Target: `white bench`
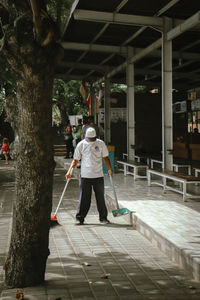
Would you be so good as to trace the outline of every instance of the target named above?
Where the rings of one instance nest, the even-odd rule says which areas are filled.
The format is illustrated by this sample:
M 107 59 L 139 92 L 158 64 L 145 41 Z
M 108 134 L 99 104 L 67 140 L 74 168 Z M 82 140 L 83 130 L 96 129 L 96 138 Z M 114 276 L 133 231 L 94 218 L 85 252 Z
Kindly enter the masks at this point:
M 148 185 L 149 187 L 153 184 L 158 185 L 163 187 L 165 193 L 166 190 L 171 190 L 182 194 L 183 196 L 183 201 L 185 201 L 187 197 L 188 198 L 200 198 L 200 195 L 195 195 L 191 194 L 187 194 L 188 186 L 193 184 L 194 185 L 200 183 L 200 179 L 199 179 L 194 176 L 184 174 L 167 170 L 156 170 L 150 169 L 147 171 Z M 167 180 L 171 180 L 179 183 L 179 185 L 175 187 L 169 185 Z M 156 179 L 152 180 L 152 175 L 156 175 L 157 177 L 161 178 L 161 182 L 157 180 Z
M 154 164 L 156 163 L 161 165 L 161 168 L 165 167 L 164 166 L 163 161 L 155 159 L 150 159 L 150 165 L 152 169 L 154 168 Z
M 143 156 L 135 155 L 134 158 L 137 162 L 141 162 L 142 159 L 144 161 L 145 160 L 147 165 L 149 165 L 149 157 L 145 156 Z
M 194 168 L 195 172 L 195 177 L 198 177 L 198 173 L 200 173 L 200 169 L 198 168 Z
M 144 156 L 134 155 L 134 160 L 135 158 L 136 162 L 141 162 L 141 160 L 146 160 L 147 165 L 149 165 L 149 157 Z M 123 160 L 127 160 L 128 158 L 128 154 L 126 153 L 122 153 L 123 159 Z
M 123 160 L 128 159 L 128 154 L 126 153 L 122 153 L 123 159 Z
M 124 177 L 125 176 L 128 174 L 129 174 L 133 175 L 134 179 L 134 180 L 138 178 L 147 178 L 147 172 L 148 166 L 135 161 L 128 160 L 126 161 L 117 161 L 118 164 L 123 166 Z M 144 170 L 145 170 L 145 175 L 140 175 L 139 172 L 141 169 Z M 130 171 L 130 169 L 133 169 L 133 171 Z
M 181 169 L 186 168 L 189 176 L 190 174 L 191 176 L 191 165 L 181 164 L 177 164 L 173 163 L 172 165 L 173 169 L 175 172 L 179 172 L 180 167 Z M 155 159 L 151 159 L 151 168 L 154 169 L 154 165 L 155 163 L 160 164 L 162 169 L 164 168 L 164 165 L 163 161 Z
M 179 172 L 179 169 L 182 168 L 186 168 L 189 176 L 190 174 L 191 176 L 191 165 L 181 164 L 177 164 L 173 163 L 172 167 L 173 165 L 173 170 L 177 172 Z

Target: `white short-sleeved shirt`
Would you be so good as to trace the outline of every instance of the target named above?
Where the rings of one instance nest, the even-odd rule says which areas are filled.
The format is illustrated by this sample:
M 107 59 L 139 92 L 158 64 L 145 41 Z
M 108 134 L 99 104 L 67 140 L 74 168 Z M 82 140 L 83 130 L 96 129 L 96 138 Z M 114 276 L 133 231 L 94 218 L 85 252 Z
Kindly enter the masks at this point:
M 101 139 L 96 139 L 96 141 L 91 143 L 86 141 L 84 138 L 81 142 L 79 142 L 75 150 L 74 155 L 74 159 L 77 160 L 81 160 L 81 177 L 86 178 L 92 178 L 103 177 L 102 160 L 103 157 L 107 157 L 109 153 L 104 141 L 100 140 Z

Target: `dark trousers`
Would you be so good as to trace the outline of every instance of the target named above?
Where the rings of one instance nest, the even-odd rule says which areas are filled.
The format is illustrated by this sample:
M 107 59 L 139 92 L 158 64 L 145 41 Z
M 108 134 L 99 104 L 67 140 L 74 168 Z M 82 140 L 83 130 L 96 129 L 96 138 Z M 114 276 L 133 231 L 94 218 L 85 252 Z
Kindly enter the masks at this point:
M 79 203 L 78 210 L 76 215 L 76 219 L 80 221 L 84 221 L 84 219 L 86 216 L 89 210 L 91 204 L 91 200 L 92 188 L 93 188 L 95 194 L 97 207 L 99 214 L 99 219 L 102 220 L 107 219 L 107 213 L 108 215 L 107 209 L 105 204 L 104 191 L 104 179 L 103 177 L 95 178 L 81 178 L 80 176 L 79 185 L 79 192 L 80 190 L 79 199 Z
M 73 156 L 74 150 L 73 144 L 72 143 L 72 139 L 68 139 L 70 140 L 66 140 L 66 157 L 69 157 L 71 151 L 71 156 Z

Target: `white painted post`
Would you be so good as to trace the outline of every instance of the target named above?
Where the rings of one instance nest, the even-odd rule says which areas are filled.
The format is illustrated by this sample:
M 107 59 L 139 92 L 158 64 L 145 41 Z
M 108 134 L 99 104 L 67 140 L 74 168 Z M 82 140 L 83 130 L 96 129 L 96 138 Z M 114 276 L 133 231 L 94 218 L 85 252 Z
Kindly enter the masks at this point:
M 111 116 L 110 99 L 110 79 L 106 77 L 105 79 L 104 102 L 104 136 L 105 143 L 108 145 L 111 141 L 111 134 L 110 130 Z
M 162 40 L 162 152 L 163 168 L 166 169 L 172 170 L 173 159 L 173 155 L 168 151 L 173 149 L 173 124 L 172 117 L 173 119 L 172 100 L 172 41 L 167 41 L 167 33 L 172 27 L 172 20 L 166 17 L 165 16 L 164 21 Z
M 131 145 L 135 146 L 135 110 L 134 91 L 134 64 L 130 62 L 130 59 L 133 55 L 133 50 L 132 48 L 128 48 L 128 52 L 126 73 L 127 93 L 127 150 L 128 158 L 134 160 L 135 154 L 135 149 L 132 148 Z

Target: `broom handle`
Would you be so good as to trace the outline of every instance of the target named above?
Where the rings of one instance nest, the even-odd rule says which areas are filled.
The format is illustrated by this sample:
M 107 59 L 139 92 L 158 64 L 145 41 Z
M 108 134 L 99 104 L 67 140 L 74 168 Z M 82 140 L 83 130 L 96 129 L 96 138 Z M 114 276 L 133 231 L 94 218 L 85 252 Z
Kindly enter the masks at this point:
M 64 196 L 66 190 L 69 182 L 70 181 L 70 177 L 69 179 L 67 179 L 66 183 L 61 196 L 57 207 L 55 212 L 55 216 L 56 215 L 61 203 Z M 70 174 L 72 175 L 73 169 L 72 167 Z
M 109 176 L 110 178 L 111 185 L 113 189 L 114 197 L 116 204 L 118 210 L 119 208 L 119 206 L 116 193 L 113 181 L 112 176 Z

